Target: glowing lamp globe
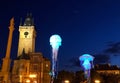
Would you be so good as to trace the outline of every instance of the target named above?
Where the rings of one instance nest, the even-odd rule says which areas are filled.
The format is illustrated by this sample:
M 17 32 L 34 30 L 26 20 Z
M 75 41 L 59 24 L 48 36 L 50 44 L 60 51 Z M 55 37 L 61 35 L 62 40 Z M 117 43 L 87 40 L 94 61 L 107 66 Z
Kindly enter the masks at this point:
M 56 35 L 52 35 L 50 38 L 50 44 L 52 47 L 53 48 L 58 49 L 59 47 L 60 46 L 61 46 L 62 39 L 61 38 L 59 35 L 55 34 Z

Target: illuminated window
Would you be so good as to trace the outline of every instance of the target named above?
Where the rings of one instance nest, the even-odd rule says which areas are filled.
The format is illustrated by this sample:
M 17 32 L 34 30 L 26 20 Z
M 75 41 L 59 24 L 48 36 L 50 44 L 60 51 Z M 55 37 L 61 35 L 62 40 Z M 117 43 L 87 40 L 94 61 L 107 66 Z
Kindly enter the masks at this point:
M 46 64 L 46 67 L 48 67 L 48 64 Z
M 39 57 L 37 56 L 33 56 L 33 61 L 35 62 L 39 62 Z

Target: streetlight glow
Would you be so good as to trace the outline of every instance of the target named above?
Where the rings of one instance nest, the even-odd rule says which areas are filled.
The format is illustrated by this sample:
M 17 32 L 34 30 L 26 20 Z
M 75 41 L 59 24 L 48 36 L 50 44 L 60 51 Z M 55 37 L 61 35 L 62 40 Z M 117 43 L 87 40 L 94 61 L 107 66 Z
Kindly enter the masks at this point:
M 28 79 L 25 81 L 28 83 L 30 83 L 30 80 Z
M 70 83 L 70 81 L 69 80 L 65 80 L 64 83 Z
M 95 80 L 95 83 L 100 83 L 100 80 Z

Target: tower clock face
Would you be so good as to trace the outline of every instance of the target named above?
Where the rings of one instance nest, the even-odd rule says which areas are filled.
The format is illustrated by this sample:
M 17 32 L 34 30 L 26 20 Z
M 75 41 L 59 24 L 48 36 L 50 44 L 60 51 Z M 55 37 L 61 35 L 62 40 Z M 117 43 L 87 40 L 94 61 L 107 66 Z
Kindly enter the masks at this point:
M 24 32 L 25 38 L 27 38 L 27 37 L 29 33 L 30 32 L 25 31 L 27 32 Z

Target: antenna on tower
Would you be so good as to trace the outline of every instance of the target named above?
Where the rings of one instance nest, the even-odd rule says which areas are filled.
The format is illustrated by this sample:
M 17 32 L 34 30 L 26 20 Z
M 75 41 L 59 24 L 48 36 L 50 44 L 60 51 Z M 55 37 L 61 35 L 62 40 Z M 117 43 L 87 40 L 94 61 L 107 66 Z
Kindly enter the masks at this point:
M 20 19 L 20 26 L 22 26 L 22 16 Z

